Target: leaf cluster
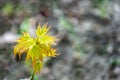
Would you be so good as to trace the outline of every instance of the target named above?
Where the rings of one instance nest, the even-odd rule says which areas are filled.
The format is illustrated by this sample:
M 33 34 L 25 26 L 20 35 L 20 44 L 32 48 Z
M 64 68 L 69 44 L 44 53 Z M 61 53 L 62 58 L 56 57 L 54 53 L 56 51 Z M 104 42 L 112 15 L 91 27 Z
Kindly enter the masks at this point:
M 21 55 L 24 53 L 28 54 L 27 55 L 26 57 L 26 61 L 27 61 L 31 60 L 32 62 L 32 66 L 35 74 L 36 73 L 40 72 L 40 71 L 42 67 L 43 63 L 44 56 L 45 57 L 54 57 L 58 54 L 56 54 L 56 49 L 55 49 L 50 46 L 55 45 L 56 45 L 55 42 L 56 41 L 58 40 L 54 37 L 49 35 L 48 36 L 49 27 L 47 27 L 47 24 L 44 24 L 42 27 L 39 23 L 37 30 L 34 32 L 36 32 L 36 36 L 32 38 L 28 33 L 23 33 L 23 37 L 22 35 L 17 41 L 18 44 L 15 46 L 14 51 L 14 56 L 16 56 L 18 54 L 21 59 Z

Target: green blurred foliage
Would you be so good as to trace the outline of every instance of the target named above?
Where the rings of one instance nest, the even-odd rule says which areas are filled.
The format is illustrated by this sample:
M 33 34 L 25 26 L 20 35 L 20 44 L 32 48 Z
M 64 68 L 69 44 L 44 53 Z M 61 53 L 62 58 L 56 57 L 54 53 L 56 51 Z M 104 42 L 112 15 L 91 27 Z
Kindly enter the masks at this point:
M 60 10 L 60 12 L 58 16 L 59 16 L 58 21 L 59 24 L 58 24 L 60 27 L 61 28 L 64 30 L 65 30 L 69 33 L 69 37 L 71 40 L 72 46 L 77 56 L 84 56 L 84 50 L 85 50 L 83 45 L 82 47 L 82 41 L 79 35 L 79 33 L 78 35 L 76 31 L 75 30 L 75 26 L 71 23 L 69 21 L 67 17 L 67 15 L 66 17 L 58 7 L 57 4 L 54 4 L 53 7 L 54 11 L 55 9 Z
M 23 33 L 24 32 L 28 32 L 30 26 L 29 19 L 27 18 L 25 18 L 22 22 L 20 26 L 20 29 L 19 34 Z
M 7 3 L 3 6 L 2 10 L 2 14 L 8 16 L 12 15 L 14 12 L 14 5 L 11 3 Z
M 92 0 L 93 2 L 93 6 L 97 8 L 103 5 L 106 0 Z
M 120 65 L 120 59 L 118 58 L 111 58 L 110 61 L 111 65 L 112 64 Z
M 100 11 L 100 17 L 106 17 L 108 13 L 108 9 L 110 5 L 110 4 L 109 0 L 93 0 L 93 7 L 98 8 Z

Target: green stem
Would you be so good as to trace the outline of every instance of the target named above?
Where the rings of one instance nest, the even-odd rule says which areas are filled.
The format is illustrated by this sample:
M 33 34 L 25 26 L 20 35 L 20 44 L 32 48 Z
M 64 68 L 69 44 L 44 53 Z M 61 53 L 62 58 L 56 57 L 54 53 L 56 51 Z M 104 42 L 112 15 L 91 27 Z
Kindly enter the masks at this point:
M 34 80 L 34 73 L 32 73 L 32 75 L 30 79 L 30 80 Z

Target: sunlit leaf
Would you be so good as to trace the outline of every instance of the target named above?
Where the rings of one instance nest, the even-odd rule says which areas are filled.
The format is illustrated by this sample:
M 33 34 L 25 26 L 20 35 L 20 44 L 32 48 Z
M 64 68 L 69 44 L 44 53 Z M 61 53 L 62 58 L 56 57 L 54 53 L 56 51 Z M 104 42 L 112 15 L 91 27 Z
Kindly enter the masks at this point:
M 54 37 L 48 35 L 49 27 L 47 29 L 47 24 L 43 25 L 43 26 L 42 28 L 40 24 L 39 24 L 37 29 L 36 32 L 36 37 L 32 38 L 28 33 L 23 33 L 23 37 L 22 35 L 17 41 L 19 43 L 15 46 L 14 51 L 14 55 L 15 57 L 17 53 L 21 59 L 21 55 L 24 53 L 28 54 L 26 56 L 26 61 L 32 60 L 30 61 L 32 61 L 32 65 L 33 67 L 34 73 L 36 73 L 40 72 L 41 68 L 42 68 L 43 62 L 44 57 L 53 57 L 57 56 L 56 51 L 56 49 L 54 49 L 50 46 L 55 45 L 55 41 L 56 41 L 58 40 Z

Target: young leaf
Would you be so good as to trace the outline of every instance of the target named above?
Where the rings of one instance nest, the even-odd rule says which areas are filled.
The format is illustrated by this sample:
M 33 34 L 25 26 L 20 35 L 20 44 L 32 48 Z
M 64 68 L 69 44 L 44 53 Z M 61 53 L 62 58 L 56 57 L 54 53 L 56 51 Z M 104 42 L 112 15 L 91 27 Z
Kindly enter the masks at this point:
M 24 53 L 28 54 L 27 55 L 26 57 L 26 61 L 27 61 L 31 60 L 32 62 L 32 66 L 35 74 L 36 73 L 40 72 L 40 71 L 42 67 L 43 63 L 44 56 L 45 57 L 53 57 L 57 56 L 56 51 L 56 49 L 54 49 L 50 46 L 55 45 L 55 41 L 57 41 L 57 40 L 56 38 L 49 35 L 48 36 L 49 26 L 47 29 L 47 24 L 46 24 L 41 27 L 41 25 L 39 24 L 37 29 L 36 31 L 36 35 L 33 39 L 28 33 L 23 33 L 23 37 L 22 35 L 17 41 L 19 43 L 15 46 L 14 51 L 14 55 L 15 57 L 17 53 L 21 59 L 21 55 Z

